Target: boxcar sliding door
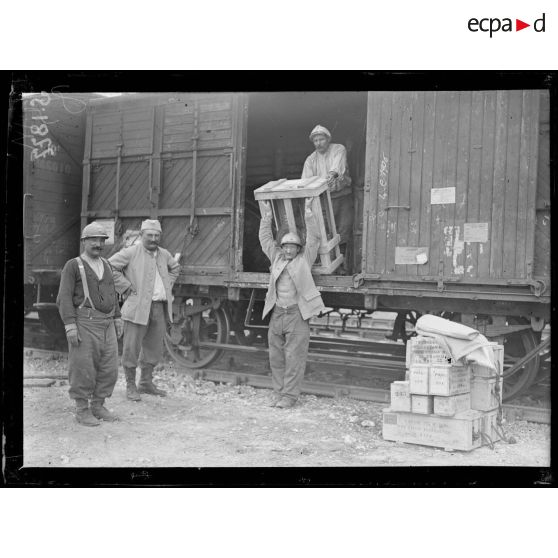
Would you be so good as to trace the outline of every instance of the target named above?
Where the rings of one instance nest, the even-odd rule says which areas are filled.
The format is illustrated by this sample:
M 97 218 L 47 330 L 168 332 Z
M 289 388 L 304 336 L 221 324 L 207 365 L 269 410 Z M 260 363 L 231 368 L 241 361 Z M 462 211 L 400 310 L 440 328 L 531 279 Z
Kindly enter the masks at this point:
M 103 101 L 93 106 L 88 117 L 88 132 L 85 153 L 82 221 L 90 221 L 94 218 L 116 219 L 116 234 L 120 235 L 129 229 L 138 229 L 143 218 L 159 218 L 163 229 L 162 245 L 174 254 L 180 252 L 183 272 L 227 274 L 230 269 L 240 270 L 242 253 L 237 249 L 241 228 L 238 222 L 237 208 L 242 207 L 241 188 L 236 187 L 241 181 L 245 113 L 243 96 L 237 94 L 169 93 L 152 95 L 137 95 Z
M 392 294 L 418 294 L 422 291 L 441 293 L 452 285 L 533 286 L 535 204 L 537 193 L 537 177 L 540 91 L 369 92 L 363 262 L 363 274 L 381 281 L 378 288 L 395 289 Z M 467 290 L 459 288 L 460 296 L 466 296 Z M 487 288 L 486 297 L 492 296 Z

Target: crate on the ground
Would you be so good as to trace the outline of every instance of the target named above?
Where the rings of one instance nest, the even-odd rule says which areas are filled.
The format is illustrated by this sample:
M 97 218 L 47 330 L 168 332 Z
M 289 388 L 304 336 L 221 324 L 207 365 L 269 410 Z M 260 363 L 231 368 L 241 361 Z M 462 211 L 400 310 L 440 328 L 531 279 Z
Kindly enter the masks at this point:
M 430 367 L 427 365 L 419 365 L 415 364 L 410 366 L 409 371 L 409 381 L 410 393 L 415 394 L 421 394 L 425 395 L 429 394 L 429 371 Z
M 453 417 L 396 412 L 389 409 L 383 409 L 383 438 L 386 440 L 432 446 L 448 449 L 469 451 L 499 439 L 497 431 L 497 411 L 485 412 L 470 410 Z
M 488 378 L 473 376 L 471 382 L 471 408 L 476 410 L 485 411 L 490 411 L 499 407 L 501 403 L 502 391 L 502 380 L 497 378 Z
M 406 350 L 406 367 L 409 369 L 411 365 L 416 364 L 430 365 L 437 364 L 449 364 L 453 363 L 451 355 L 447 353 L 443 346 L 438 343 L 434 338 L 419 335 L 419 336 L 412 337 L 408 340 Z
M 263 215 L 262 201 L 270 201 L 275 224 L 278 231 L 283 230 L 293 232 L 301 231 L 305 229 L 304 213 L 305 209 L 305 198 L 312 198 L 312 211 L 317 221 L 320 234 L 320 246 L 318 251 L 319 263 L 315 263 L 312 268 L 313 274 L 331 274 L 342 264 L 344 259 L 339 247 L 340 237 L 337 232 L 329 188 L 325 178 L 311 177 L 312 178 L 290 180 L 282 179 L 269 182 L 254 191 L 254 195 L 260 206 L 260 210 Z
M 427 395 L 421 395 L 411 394 L 411 412 L 421 414 L 433 414 L 433 396 Z
M 434 414 L 438 415 L 451 417 L 462 412 L 467 411 L 471 409 L 471 393 L 465 393 L 463 394 L 448 396 L 434 396 Z
M 411 399 L 409 381 L 393 381 L 390 386 L 391 393 L 390 408 L 395 411 L 411 412 Z
M 470 392 L 471 384 L 471 371 L 469 366 L 459 365 L 438 365 L 430 367 L 429 380 L 429 393 L 433 395 L 450 396 Z
M 490 343 L 490 346 L 493 352 L 495 363 L 496 361 L 496 371 L 481 365 L 472 364 L 472 370 L 473 376 L 477 376 L 489 378 L 498 375 L 503 375 L 504 351 L 504 346 L 496 343 Z

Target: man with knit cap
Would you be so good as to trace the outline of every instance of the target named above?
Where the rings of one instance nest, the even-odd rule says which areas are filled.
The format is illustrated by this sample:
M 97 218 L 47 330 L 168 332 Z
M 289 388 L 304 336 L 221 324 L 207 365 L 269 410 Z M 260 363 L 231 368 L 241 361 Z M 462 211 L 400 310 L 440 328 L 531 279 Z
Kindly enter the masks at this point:
M 104 400 L 112 395 L 118 373 L 118 351 L 117 338 L 122 335 L 123 325 L 110 266 L 106 260 L 100 257 L 107 235 L 102 225 L 93 221 L 84 228 L 81 237 L 83 250 L 79 257 L 69 260 L 62 270 L 59 290 L 56 302 L 65 327 L 69 348 L 69 396 L 76 401 L 76 418 L 79 423 L 86 426 L 96 426 L 100 424 L 99 420 L 114 421 L 118 418 L 104 406 Z
M 153 382 L 153 370 L 162 357 L 164 341 L 167 324 L 172 322 L 172 287 L 179 274 L 180 266 L 168 251 L 159 246 L 162 230 L 159 220 L 148 219 L 142 222 L 140 234 L 142 242 L 123 249 L 109 259 L 117 292 L 126 299 L 122 307 L 122 317 L 124 321 L 124 338 L 122 360 L 126 379 L 128 400 L 141 401 L 140 393 L 165 396 L 166 392 L 157 388 Z M 141 370 L 140 381 L 136 387 L 136 369 L 139 362 Z
M 310 134 L 309 139 L 313 142 L 315 150 L 305 161 L 302 173 L 302 178 L 308 178 L 314 176 L 328 179 L 334 217 L 337 231 L 340 236 L 340 250 L 343 255 L 347 255 L 347 245 L 352 241 L 353 211 L 353 202 L 351 184 L 347 162 L 347 151 L 343 145 L 331 143 L 331 134 L 328 129 L 320 125 L 316 125 Z M 348 262 L 345 262 L 345 266 L 340 273 L 345 273 L 348 268 Z
M 311 272 L 311 267 L 316 258 L 320 243 L 319 229 L 311 209 L 312 199 L 307 199 L 305 203 L 306 244 L 303 248 L 299 235 L 293 230 L 281 236 L 279 249 L 274 240 L 272 230 L 272 210 L 269 201 L 262 202 L 262 218 L 260 223 L 259 238 L 262 249 L 271 262 L 269 285 L 264 306 L 263 317 L 272 312 L 268 333 L 269 354 L 273 391 L 271 406 L 284 409 L 292 407 L 299 397 L 307 360 L 310 336 L 309 319 L 317 314 L 325 308 L 320 294 L 315 285 Z

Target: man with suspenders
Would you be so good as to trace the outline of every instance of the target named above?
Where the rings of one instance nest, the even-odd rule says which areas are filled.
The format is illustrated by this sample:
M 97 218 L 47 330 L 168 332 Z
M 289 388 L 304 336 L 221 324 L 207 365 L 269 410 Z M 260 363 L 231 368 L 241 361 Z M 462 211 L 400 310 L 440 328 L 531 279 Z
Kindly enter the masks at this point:
M 122 336 L 123 326 L 110 265 L 107 260 L 100 257 L 107 235 L 102 225 L 92 222 L 84 228 L 81 237 L 83 250 L 79 257 L 68 260 L 62 271 L 57 303 L 61 317 L 64 323 L 69 347 L 69 396 L 76 401 L 76 418 L 79 423 L 86 426 L 98 426 L 100 420 L 109 421 L 117 420 L 116 416 L 103 406 L 105 399 L 111 396 L 118 376 L 118 352 L 117 337 Z

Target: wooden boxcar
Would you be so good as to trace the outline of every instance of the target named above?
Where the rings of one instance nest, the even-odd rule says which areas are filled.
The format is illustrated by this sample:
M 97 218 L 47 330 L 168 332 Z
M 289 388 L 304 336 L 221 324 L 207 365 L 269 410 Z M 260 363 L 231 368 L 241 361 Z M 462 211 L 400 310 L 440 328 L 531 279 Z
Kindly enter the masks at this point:
M 128 230 L 138 230 L 142 218 L 160 218 L 163 230 L 162 245 L 180 258 L 181 274 L 175 288 L 174 313 L 176 319 L 166 343 L 174 357 L 191 367 L 204 367 L 220 355 L 231 334 L 244 343 L 262 326 L 257 317 L 268 281 L 268 265 L 257 240 L 259 214 L 252 191 L 271 179 L 299 177 L 305 159 L 314 149 L 307 135 L 317 123 L 330 128 L 334 142 L 347 146 L 354 201 L 354 241 L 347 255 L 351 275 L 320 276 L 315 279 L 327 305 L 332 308 L 397 311 L 403 323 L 398 335 L 405 339 L 404 321 L 414 321 L 419 313 L 434 312 L 471 324 L 492 339 L 506 342 L 509 360 L 531 357 L 507 379 L 508 394 L 515 394 L 531 383 L 538 370 L 538 333 L 549 318 L 550 287 L 549 214 L 549 94 L 543 90 L 486 91 L 202 93 L 128 94 L 118 98 L 94 101 L 88 107 L 83 166 L 82 226 L 95 219 L 113 219 L 116 240 Z
M 79 253 L 80 218 L 86 105 L 92 95 L 77 94 L 67 95 L 46 92 L 25 95 L 23 99 L 23 139 L 24 259 L 24 294 L 25 314 L 34 309 L 38 311 L 43 322 L 51 331 L 64 333 L 55 304 L 61 269 L 66 261 Z

